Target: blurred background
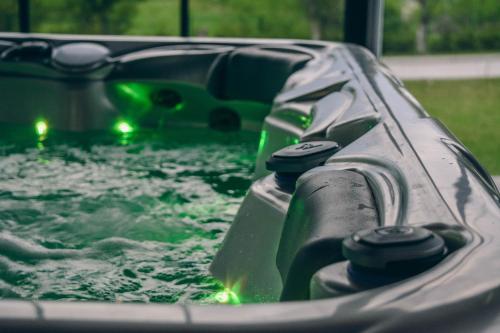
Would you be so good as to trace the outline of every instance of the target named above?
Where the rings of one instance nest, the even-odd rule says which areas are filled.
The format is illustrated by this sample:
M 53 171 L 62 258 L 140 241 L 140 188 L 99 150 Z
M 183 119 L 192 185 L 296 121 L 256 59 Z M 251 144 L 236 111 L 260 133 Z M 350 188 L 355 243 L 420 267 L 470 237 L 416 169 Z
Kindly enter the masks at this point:
M 430 114 L 444 122 L 474 154 L 492 174 L 500 174 L 500 44 L 500 0 L 384 0 L 382 60 L 402 79 L 409 90 L 423 105 Z M 344 9 L 345 0 L 190 0 L 190 36 L 282 38 L 317 39 L 333 41 L 343 41 Z M 44 33 L 139 35 L 179 36 L 179 23 L 180 0 L 30 0 L 30 31 Z M 18 12 L 18 0 L 0 0 L 0 31 L 19 31 Z

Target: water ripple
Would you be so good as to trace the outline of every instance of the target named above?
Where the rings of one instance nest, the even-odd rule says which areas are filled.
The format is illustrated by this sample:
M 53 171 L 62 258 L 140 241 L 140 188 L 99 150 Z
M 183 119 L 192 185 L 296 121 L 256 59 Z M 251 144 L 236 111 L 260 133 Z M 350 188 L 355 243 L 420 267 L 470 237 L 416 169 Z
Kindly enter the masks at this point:
M 97 135 L 76 137 L 59 136 L 57 140 L 46 142 L 43 149 L 34 148 L 34 143 L 14 141 L 2 131 L 0 137 L 0 298 L 8 298 L 154 302 L 183 302 L 202 301 L 221 286 L 208 275 L 208 266 L 225 234 L 250 183 L 258 137 L 243 133 L 231 135 L 199 130 L 191 132 L 184 130 L 153 138 L 145 134 L 126 146 L 114 139 Z

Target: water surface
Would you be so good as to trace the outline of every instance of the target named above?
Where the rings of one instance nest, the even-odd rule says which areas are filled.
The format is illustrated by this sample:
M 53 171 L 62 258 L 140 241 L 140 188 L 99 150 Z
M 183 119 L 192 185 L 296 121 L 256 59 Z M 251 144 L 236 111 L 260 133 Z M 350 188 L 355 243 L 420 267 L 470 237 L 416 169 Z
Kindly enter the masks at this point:
M 3 131 L 0 135 L 0 298 L 55 300 L 132 301 L 141 302 L 210 302 L 213 294 L 223 287 L 208 274 L 208 267 L 250 184 L 258 139 L 256 135 L 247 133 L 223 134 L 207 130 L 172 130 L 165 134 L 150 132 L 127 138 L 119 138 L 109 134 L 55 135 L 38 144 L 33 137 L 21 135 L 22 131 Z

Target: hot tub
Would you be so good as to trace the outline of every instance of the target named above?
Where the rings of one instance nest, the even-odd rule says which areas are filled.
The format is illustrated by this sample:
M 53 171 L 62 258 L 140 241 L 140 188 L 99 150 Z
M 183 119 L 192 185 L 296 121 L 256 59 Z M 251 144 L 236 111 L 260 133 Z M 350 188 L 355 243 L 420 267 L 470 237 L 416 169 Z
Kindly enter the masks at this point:
M 130 134 L 137 127 L 163 132 L 185 131 L 186 136 L 206 135 L 208 129 L 232 139 L 239 132 L 260 133 L 252 183 L 209 269 L 225 287 L 217 300 L 225 304 L 243 300 L 244 305 L 149 304 L 11 300 L 0 300 L 0 326 L 3 331 L 158 331 L 297 332 L 344 331 L 415 331 L 449 329 L 482 331 L 498 329 L 497 299 L 500 277 L 497 257 L 500 252 L 499 192 L 491 178 L 471 154 L 440 122 L 430 117 L 393 74 L 363 48 L 345 44 L 289 40 L 152 38 L 2 34 L 0 38 L 0 122 L 7 126 L 34 126 L 32 133 L 41 150 L 52 130 L 83 135 L 114 130 L 126 144 Z

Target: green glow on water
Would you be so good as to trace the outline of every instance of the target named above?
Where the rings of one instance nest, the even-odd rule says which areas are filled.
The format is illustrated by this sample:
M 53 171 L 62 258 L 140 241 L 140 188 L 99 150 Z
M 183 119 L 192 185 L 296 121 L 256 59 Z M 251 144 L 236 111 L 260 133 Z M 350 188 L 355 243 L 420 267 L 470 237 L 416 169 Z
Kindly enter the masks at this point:
M 46 121 L 42 119 L 39 120 L 35 122 L 35 128 L 36 134 L 40 137 L 38 138 L 43 138 L 47 135 L 48 131 L 48 125 Z
M 31 137 L 19 136 L 19 131 L 0 131 L 0 172 L 3 176 L 0 180 L 0 245 L 0 298 L 48 300 L 169 303 L 186 302 L 237 304 L 243 300 L 234 285 L 223 285 L 210 276 L 209 266 L 227 231 L 251 183 L 258 137 L 251 133 L 219 133 L 205 129 L 171 129 L 167 132 L 145 131 L 126 121 L 134 130 L 127 145 L 120 145 L 116 140 L 116 133 L 110 131 L 74 134 L 55 132 L 38 150 Z M 26 133 L 33 133 L 33 126 L 27 126 Z

